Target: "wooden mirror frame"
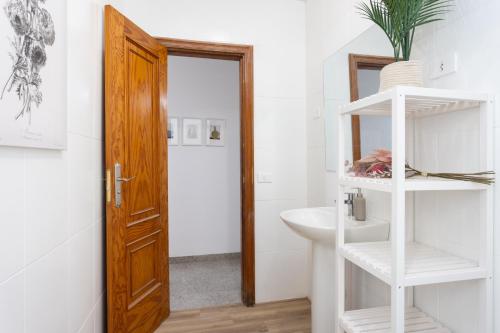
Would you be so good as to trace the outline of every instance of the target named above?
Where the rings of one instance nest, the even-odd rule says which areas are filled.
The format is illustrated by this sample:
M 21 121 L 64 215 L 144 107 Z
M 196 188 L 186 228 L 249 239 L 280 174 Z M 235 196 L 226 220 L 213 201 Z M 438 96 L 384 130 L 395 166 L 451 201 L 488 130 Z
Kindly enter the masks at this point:
M 349 54 L 349 66 L 350 88 L 350 98 L 351 102 L 355 101 L 359 99 L 358 74 L 358 69 L 375 69 L 380 70 L 385 66 L 396 61 L 393 57 L 375 56 L 369 55 Z M 352 137 L 353 161 L 361 160 L 361 149 L 360 126 L 360 119 L 358 115 L 353 115 L 351 119 Z

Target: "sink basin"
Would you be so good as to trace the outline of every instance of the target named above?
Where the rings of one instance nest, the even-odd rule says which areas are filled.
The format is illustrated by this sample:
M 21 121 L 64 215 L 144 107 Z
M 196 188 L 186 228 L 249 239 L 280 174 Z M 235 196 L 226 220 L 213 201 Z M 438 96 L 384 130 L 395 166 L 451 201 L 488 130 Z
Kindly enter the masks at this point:
M 317 208 L 311 208 L 297 209 L 285 211 L 280 214 L 281 220 L 296 233 L 303 237 L 313 241 L 317 241 L 325 243 L 335 243 L 337 211 L 335 207 L 321 207 Z M 346 242 L 365 242 L 385 240 L 388 239 L 389 231 L 389 223 L 384 221 L 375 221 L 371 220 L 363 221 L 357 221 L 345 218 L 345 238 Z
M 336 304 L 336 294 L 334 288 L 336 276 L 335 269 L 336 252 L 335 247 L 337 211 L 335 207 L 321 207 L 319 208 L 308 208 L 285 211 L 280 214 L 280 218 L 292 230 L 299 235 L 312 241 L 311 303 L 312 307 L 312 333 L 335 332 L 335 322 Z M 360 222 L 345 218 L 345 242 L 360 242 L 383 241 L 388 239 L 390 227 L 388 222 L 376 221 L 372 220 Z

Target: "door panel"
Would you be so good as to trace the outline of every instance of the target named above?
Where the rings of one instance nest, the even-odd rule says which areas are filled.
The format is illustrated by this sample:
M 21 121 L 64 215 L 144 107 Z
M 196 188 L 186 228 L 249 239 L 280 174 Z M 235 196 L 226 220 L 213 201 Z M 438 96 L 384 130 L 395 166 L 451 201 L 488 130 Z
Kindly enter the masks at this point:
M 107 249 L 108 333 L 123 332 L 151 333 L 169 314 L 168 286 L 168 257 L 167 166 L 167 150 L 166 127 L 167 122 L 166 99 L 166 49 L 113 8 L 106 5 L 105 86 L 105 100 L 106 168 L 112 172 L 116 163 L 121 164 L 121 204 L 117 204 L 116 196 L 112 195 L 106 206 L 107 229 L 106 234 Z M 115 194 L 115 181 L 108 185 L 111 194 Z M 110 178 L 115 179 L 114 173 Z
M 150 293 L 153 289 L 157 288 L 161 278 L 159 268 L 156 261 L 149 259 L 157 257 L 160 249 L 158 236 L 158 232 L 140 240 L 127 245 L 128 257 L 128 266 L 130 281 L 129 306 L 146 294 Z
M 129 211 L 131 219 L 130 223 L 134 223 L 152 214 L 157 214 L 159 210 L 157 196 L 159 185 L 156 179 L 157 171 L 157 134 L 154 130 L 158 123 L 158 101 L 157 91 L 158 87 L 158 58 L 146 50 L 136 46 L 128 39 L 126 43 L 128 72 L 128 107 L 127 146 L 129 150 L 127 173 L 136 177 L 130 183 L 130 190 L 128 194 Z

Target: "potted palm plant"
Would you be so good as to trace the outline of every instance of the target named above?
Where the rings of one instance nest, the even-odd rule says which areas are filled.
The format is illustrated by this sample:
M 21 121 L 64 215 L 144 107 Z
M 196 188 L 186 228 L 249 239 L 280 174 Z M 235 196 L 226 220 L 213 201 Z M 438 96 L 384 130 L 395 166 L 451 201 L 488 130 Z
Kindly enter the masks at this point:
M 423 66 L 421 62 L 417 60 L 410 60 L 413 41 L 416 28 L 423 25 L 443 19 L 443 15 L 449 11 L 452 5 L 452 0 L 369 0 L 369 2 L 361 3 L 358 7 L 362 16 L 372 21 L 382 29 L 388 38 L 394 50 L 395 63 L 388 65 L 382 69 L 380 80 L 380 92 L 397 85 L 418 86 L 423 86 Z

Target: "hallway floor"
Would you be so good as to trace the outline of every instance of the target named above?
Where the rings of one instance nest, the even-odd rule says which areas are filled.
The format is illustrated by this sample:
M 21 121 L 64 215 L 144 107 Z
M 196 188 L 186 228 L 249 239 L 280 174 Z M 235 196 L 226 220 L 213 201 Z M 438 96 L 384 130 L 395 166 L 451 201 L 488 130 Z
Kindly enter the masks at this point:
M 212 255 L 174 258 L 170 258 L 170 299 L 171 311 L 195 309 L 225 305 L 237 304 L 241 304 L 241 257 L 239 253 L 230 254 Z
M 283 333 L 311 333 L 311 323 L 310 302 L 306 299 L 298 300 L 286 301 L 262 304 L 249 308 L 242 305 L 237 305 L 186 311 L 173 312 L 170 317 L 159 327 L 155 333 L 260 333 L 264 332 Z

